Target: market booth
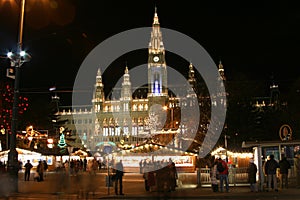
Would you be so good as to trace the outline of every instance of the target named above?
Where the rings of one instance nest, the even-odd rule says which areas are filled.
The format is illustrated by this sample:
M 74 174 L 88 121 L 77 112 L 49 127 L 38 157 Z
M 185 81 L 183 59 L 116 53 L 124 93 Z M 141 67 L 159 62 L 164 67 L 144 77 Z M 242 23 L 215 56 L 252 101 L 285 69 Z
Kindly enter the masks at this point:
M 243 168 L 248 167 L 250 159 L 254 157 L 253 152 L 245 151 L 241 151 L 239 152 L 235 151 L 231 151 L 222 147 L 219 147 L 217 148 L 211 152 L 211 155 L 217 157 L 215 158 L 220 158 L 224 160 L 226 160 L 226 156 L 227 157 L 228 163 L 228 165 L 238 168 Z
M 30 161 L 35 168 L 37 166 L 39 161 L 41 160 L 45 160 L 45 158 L 42 154 L 35 152 L 19 148 L 16 148 L 16 149 L 18 153 L 18 160 L 22 162 L 24 166 L 24 164 L 28 161 L 26 160 L 30 160 Z M 8 159 L 8 154 L 10 150 L 8 150 L 0 152 L 0 161 L 3 163 L 7 163 Z
M 263 190 L 264 185 L 266 181 L 265 176 L 263 170 L 264 163 L 265 163 L 269 155 L 273 154 L 275 159 L 275 160 L 280 161 L 284 155 L 290 163 L 291 164 L 291 168 L 288 175 L 290 180 L 294 179 L 296 175 L 295 170 L 294 164 L 295 156 L 300 154 L 300 140 L 293 140 L 289 139 L 291 140 L 271 141 L 263 141 L 247 142 L 243 142 L 242 147 L 247 148 L 252 147 L 253 149 L 254 157 L 254 161 L 257 165 L 259 170 L 259 175 L 258 177 L 260 189 Z
M 123 165 L 126 172 L 135 172 L 140 173 L 140 162 L 145 162 L 149 163 L 154 162 L 169 162 L 171 159 L 175 164 L 177 171 L 184 172 L 194 172 L 195 168 L 196 154 L 183 151 L 170 147 L 157 144 L 144 144 L 131 149 L 126 150 L 122 150 L 118 152 L 115 152 L 110 155 L 111 156 L 110 160 L 114 162 L 119 162 L 117 161 L 122 160 Z

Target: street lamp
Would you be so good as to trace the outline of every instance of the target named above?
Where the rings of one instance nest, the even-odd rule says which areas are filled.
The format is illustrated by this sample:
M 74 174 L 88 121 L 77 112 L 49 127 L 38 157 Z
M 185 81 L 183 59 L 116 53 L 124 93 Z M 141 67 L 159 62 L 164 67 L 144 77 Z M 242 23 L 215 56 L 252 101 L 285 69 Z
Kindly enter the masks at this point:
M 11 128 L 12 132 L 10 136 L 10 150 L 8 156 L 8 168 L 9 174 L 11 177 L 11 185 L 10 183 L 11 192 L 18 192 L 18 172 L 19 168 L 18 163 L 18 154 L 16 148 L 17 123 L 18 109 L 19 92 L 20 74 L 20 68 L 24 62 L 28 62 L 30 60 L 30 56 L 24 51 L 22 49 L 23 26 L 24 21 L 25 1 L 26 0 L 21 0 L 21 4 L 19 24 L 19 29 L 18 44 L 17 53 L 15 54 L 9 51 L 8 55 L 7 55 L 11 62 L 11 67 L 15 67 L 15 76 L 14 91 L 13 104 L 12 117 Z

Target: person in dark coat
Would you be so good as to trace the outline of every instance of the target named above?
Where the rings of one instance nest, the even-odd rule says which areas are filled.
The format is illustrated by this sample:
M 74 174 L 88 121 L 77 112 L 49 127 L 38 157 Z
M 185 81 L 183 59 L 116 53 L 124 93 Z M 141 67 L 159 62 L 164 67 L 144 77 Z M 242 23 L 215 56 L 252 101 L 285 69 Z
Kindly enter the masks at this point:
M 33 166 L 30 162 L 30 160 L 27 160 L 27 163 L 24 165 L 25 169 L 25 176 L 24 177 L 25 181 L 29 181 L 30 177 L 30 171 Z
M 272 190 L 271 189 L 271 186 L 273 180 L 273 182 L 274 188 L 276 192 L 278 192 L 277 179 L 277 168 L 279 168 L 279 166 L 278 162 L 274 159 L 274 155 L 272 154 L 268 157 L 270 158 L 265 164 L 265 172 L 267 176 L 268 180 L 268 191 Z
M 44 181 L 44 177 L 43 179 L 44 173 L 44 167 L 42 161 L 39 161 L 39 164 L 37 165 L 37 169 L 36 169 L 38 174 L 39 174 L 38 182 L 43 181 Z
M 170 185 L 171 191 L 175 191 L 175 189 L 177 186 L 177 182 L 178 176 L 175 164 L 173 161 L 169 166 L 170 167 L 169 171 L 170 169 Z
M 122 161 L 121 159 L 116 165 L 116 169 L 114 170 L 116 170 L 115 179 L 115 194 L 118 195 L 118 194 L 120 195 L 124 195 L 122 189 L 123 191 L 122 182 L 122 178 L 124 174 L 123 169 L 124 171 Z M 119 186 L 119 194 L 118 191 L 118 184 Z
M 253 159 L 250 159 L 250 162 L 247 170 L 248 174 L 248 181 L 250 185 L 251 192 L 257 192 L 256 177 L 257 172 L 257 168 L 256 164 L 255 164 Z
M 283 157 L 282 160 L 279 161 L 280 171 L 280 176 L 281 180 L 280 182 L 281 188 L 288 188 L 288 172 L 291 167 L 291 166 L 289 162 L 286 158 L 287 157 Z

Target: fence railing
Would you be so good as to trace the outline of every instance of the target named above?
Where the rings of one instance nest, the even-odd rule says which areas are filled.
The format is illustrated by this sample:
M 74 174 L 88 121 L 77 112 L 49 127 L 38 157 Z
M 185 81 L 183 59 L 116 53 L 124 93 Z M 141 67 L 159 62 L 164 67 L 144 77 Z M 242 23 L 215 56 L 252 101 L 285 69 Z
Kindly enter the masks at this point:
M 246 183 L 248 182 L 248 178 L 247 167 L 243 167 L 245 168 L 229 168 L 229 173 L 228 177 L 230 185 L 231 184 Z M 201 184 L 209 184 L 211 183 L 210 174 L 210 169 L 208 168 L 202 168 L 200 169 L 201 177 Z

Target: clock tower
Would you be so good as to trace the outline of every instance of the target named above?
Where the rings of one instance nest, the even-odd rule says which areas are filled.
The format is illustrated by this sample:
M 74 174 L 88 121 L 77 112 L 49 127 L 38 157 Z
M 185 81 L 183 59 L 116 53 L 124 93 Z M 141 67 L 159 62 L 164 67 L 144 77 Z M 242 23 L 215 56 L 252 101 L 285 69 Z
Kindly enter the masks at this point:
M 160 104 L 163 106 L 165 105 L 168 99 L 167 76 L 167 71 L 165 57 L 165 51 L 162 39 L 162 35 L 159 22 L 157 13 L 157 9 L 155 7 L 155 12 L 153 21 L 152 28 L 151 36 L 148 49 L 148 97 L 150 106 L 154 104 Z

